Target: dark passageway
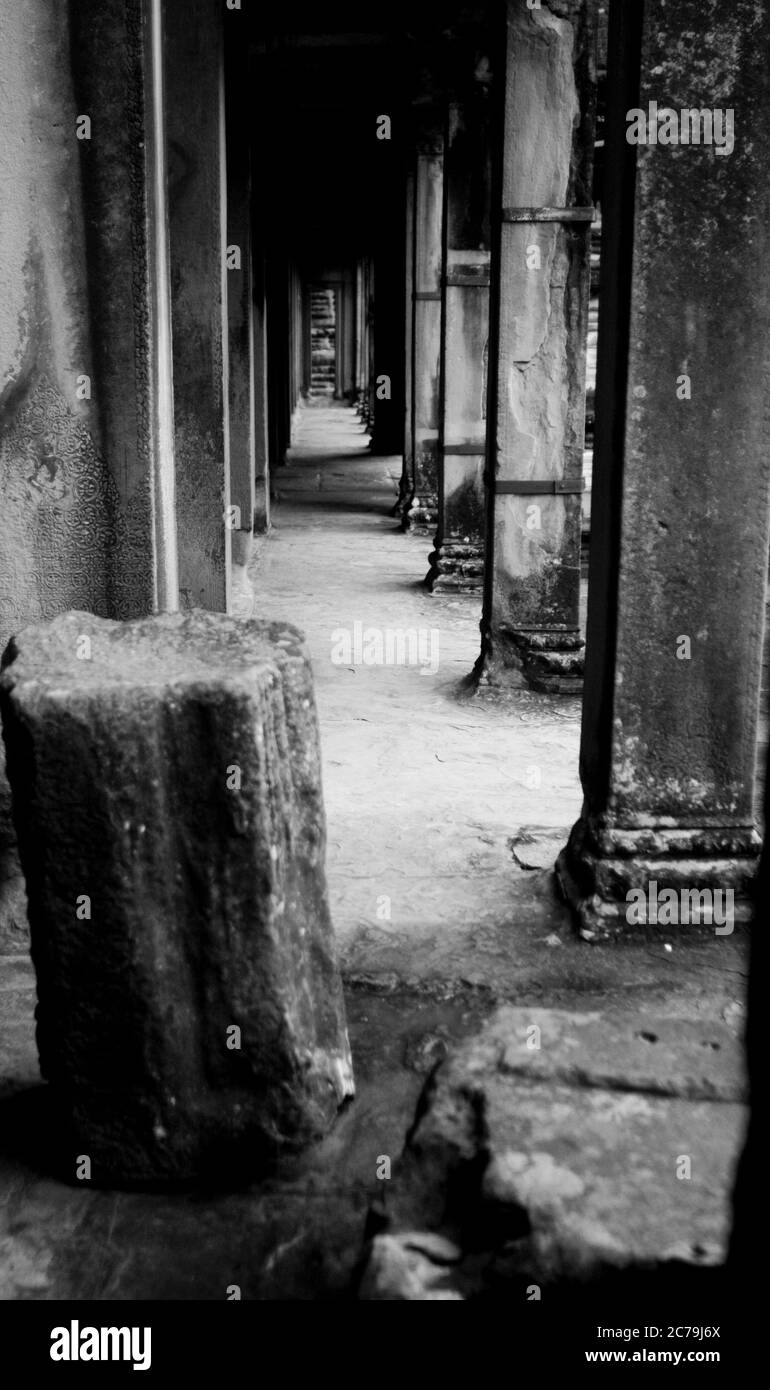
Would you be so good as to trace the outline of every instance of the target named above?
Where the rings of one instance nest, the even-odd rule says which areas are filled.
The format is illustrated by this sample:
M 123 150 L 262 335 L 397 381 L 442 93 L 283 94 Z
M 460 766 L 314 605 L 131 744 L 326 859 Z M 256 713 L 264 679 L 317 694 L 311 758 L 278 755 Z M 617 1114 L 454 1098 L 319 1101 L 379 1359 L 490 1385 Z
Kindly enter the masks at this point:
M 0 227 L 0 703 L 7 759 L 0 773 L 0 1301 L 102 1300 L 505 1301 L 515 1343 L 533 1301 L 554 1307 L 640 1279 L 672 1293 L 722 1287 L 734 1176 L 748 1109 L 743 1040 L 748 937 L 764 823 L 759 810 L 768 712 L 770 468 L 766 446 L 770 104 L 770 1 L 430 0 L 408 12 L 297 0 L 32 0 L 0 17 L 0 174 L 11 193 Z

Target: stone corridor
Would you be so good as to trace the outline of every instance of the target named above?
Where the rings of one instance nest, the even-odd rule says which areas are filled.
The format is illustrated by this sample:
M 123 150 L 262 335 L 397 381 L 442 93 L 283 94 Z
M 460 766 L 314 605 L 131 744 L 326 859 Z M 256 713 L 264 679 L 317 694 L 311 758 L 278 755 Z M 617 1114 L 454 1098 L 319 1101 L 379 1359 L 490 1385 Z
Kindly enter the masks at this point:
M 110 1302 L 235 1301 L 505 1301 L 511 1344 L 538 1327 L 528 1305 L 590 1304 L 626 1290 L 620 1325 L 639 1319 L 634 1280 L 654 1286 L 675 1318 L 686 1291 L 746 1289 L 757 1248 L 758 1148 L 742 1138 L 763 1114 L 761 930 L 770 878 L 762 805 L 770 707 L 770 454 L 768 450 L 770 0 L 426 0 L 408 13 L 341 0 L 27 0 L 0 10 L 0 577 L 0 1304 L 42 1317 L 61 1300 Z
M 321 729 L 331 907 L 340 947 L 358 1094 L 326 1140 L 270 1177 L 233 1193 L 227 1172 L 221 1188 L 173 1195 L 79 1190 L 45 1171 L 45 1119 L 32 1024 L 35 985 L 27 955 L 3 958 L 0 1111 L 0 1297 L 7 1299 L 225 1299 L 236 1284 L 243 1299 L 335 1299 L 352 1297 L 367 1212 L 373 1203 L 399 1210 L 399 1158 L 424 1079 L 453 1043 L 483 1051 L 485 1019 L 494 1033 L 497 1006 L 513 1007 L 511 1032 L 524 1021 L 599 1016 L 601 1044 L 590 1051 L 587 1096 L 608 1083 L 607 1096 L 638 1086 L 639 1061 L 628 1038 L 663 1034 L 659 1060 L 643 1041 L 648 1089 L 688 1098 L 702 1057 L 722 1050 L 712 1089 L 716 1104 L 743 1094 L 741 1039 L 746 971 L 744 937 L 669 943 L 641 938 L 626 946 L 581 943 L 554 888 L 552 866 L 579 805 L 576 762 L 579 727 L 578 702 L 528 693 L 469 696 L 464 681 L 477 652 L 479 604 L 473 595 L 430 597 L 420 582 L 425 542 L 401 533 L 391 515 L 396 461 L 372 454 L 354 412 L 334 403 L 303 410 L 289 462 L 277 477 L 273 532 L 260 543 L 251 569 L 261 616 L 299 618 L 311 647 Z M 438 630 L 440 659 L 436 671 L 422 676 L 419 667 L 334 663 L 332 635 L 358 622 L 366 629 L 423 628 Z M 724 1144 L 735 1144 L 735 1127 L 719 1123 L 707 1211 L 728 1201 Z M 687 1214 L 673 1195 L 660 1206 L 658 1225 L 683 1245 Z M 613 1200 L 622 1193 L 637 1142 L 632 1127 L 626 1145 L 617 1133 Z M 376 1265 L 363 1297 L 394 1296 L 387 1245 L 384 1272 Z M 648 1121 L 654 1138 L 670 1118 L 671 1099 Z M 419 1269 L 411 1297 L 437 1297 Z M 621 1229 L 630 1248 L 639 1235 L 631 1209 Z M 393 1163 L 389 1183 L 376 1176 L 383 1155 Z M 544 1133 L 549 1109 L 547 1095 L 541 1106 Z

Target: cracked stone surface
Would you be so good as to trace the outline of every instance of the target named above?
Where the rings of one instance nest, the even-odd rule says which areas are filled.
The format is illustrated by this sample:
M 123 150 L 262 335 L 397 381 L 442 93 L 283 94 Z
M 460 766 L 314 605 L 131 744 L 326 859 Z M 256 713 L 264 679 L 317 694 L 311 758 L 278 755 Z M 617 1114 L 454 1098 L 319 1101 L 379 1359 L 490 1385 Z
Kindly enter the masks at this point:
M 653 1011 L 577 1013 L 544 1009 L 508 1008 L 495 1013 L 477 1036 L 458 1048 L 429 1078 L 387 1208 L 386 1231 L 373 1240 L 358 1295 L 366 1301 L 488 1297 L 503 1284 L 520 1291 L 525 1285 L 596 1281 L 624 1268 L 719 1267 L 726 1253 L 734 1172 L 747 1121 L 745 1077 L 735 1035 L 725 1023 L 682 1025 L 681 1019 Z

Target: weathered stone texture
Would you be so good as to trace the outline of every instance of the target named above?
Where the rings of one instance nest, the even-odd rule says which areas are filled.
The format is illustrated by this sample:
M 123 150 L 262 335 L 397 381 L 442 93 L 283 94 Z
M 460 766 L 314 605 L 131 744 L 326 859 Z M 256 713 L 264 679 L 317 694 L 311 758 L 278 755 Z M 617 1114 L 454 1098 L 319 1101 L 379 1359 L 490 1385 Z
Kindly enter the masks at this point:
M 176 488 L 181 606 L 227 611 L 230 595 L 231 531 L 225 523 L 225 509 L 230 503 L 230 442 L 228 380 L 227 276 L 244 280 L 248 249 L 240 246 L 242 271 L 227 271 L 226 180 L 222 8 L 212 0 L 192 0 L 186 6 L 168 6 L 166 51 L 169 158 L 169 227 L 172 299 Z
M 433 119 L 420 134 L 416 163 L 414 203 L 414 349 L 413 366 L 414 384 L 413 407 L 413 478 L 409 506 L 404 509 L 403 526 L 421 533 L 432 532 L 437 520 L 438 462 L 441 366 L 441 282 L 443 267 L 442 223 L 443 219 L 443 140 L 440 126 Z
M 493 356 L 490 366 L 492 446 L 490 465 L 497 491 L 487 564 L 491 573 L 483 624 L 484 652 L 480 670 L 486 681 L 516 686 L 526 680 L 540 688 L 573 694 L 583 670 L 579 651 L 569 639 L 578 632 L 581 524 L 579 493 L 558 492 L 558 485 L 581 479 L 585 420 L 585 351 L 589 281 L 589 221 L 560 221 L 559 211 L 590 208 L 595 78 L 592 63 L 592 7 L 581 0 L 555 7 L 528 8 L 524 0 L 509 0 L 501 202 L 504 217 L 498 255 L 493 258 Z M 548 636 L 533 664 L 528 650 L 533 632 Z M 535 492 L 503 492 L 504 487 L 534 487 Z
M 486 406 L 489 342 L 490 147 L 486 91 L 449 106 L 444 161 L 444 236 L 445 240 L 443 302 L 437 530 L 426 583 L 431 591 L 439 589 L 479 590 L 482 585 L 486 512 L 485 467 L 487 416 Z
M 0 21 L 3 79 L 0 85 L 0 178 L 4 190 L 0 234 L 0 514 L 0 647 L 20 628 L 70 608 L 85 608 L 107 616 L 129 618 L 151 611 L 166 578 L 173 591 L 173 543 L 163 483 L 171 477 L 174 459 L 161 451 L 154 389 L 161 349 L 157 321 L 157 286 L 153 286 L 152 130 L 147 111 L 150 74 L 141 0 L 80 0 L 76 6 L 31 0 L 24 7 L 4 6 Z M 0 943 L 14 944 L 19 924 L 18 893 L 5 891 L 17 881 L 18 866 L 3 809 L 8 793 L 0 791 Z M 90 118 L 89 133 L 79 118 Z
M 622 930 L 626 881 L 651 858 L 650 875 L 663 885 L 745 889 L 759 850 L 753 803 L 770 510 L 769 394 L 770 276 L 768 269 L 770 94 L 765 57 L 770 41 L 768 9 L 744 0 L 732 7 L 688 2 L 673 9 L 658 3 L 646 9 L 637 34 L 618 14 L 611 57 L 603 263 L 603 324 L 599 347 L 585 696 L 581 751 L 585 815 L 562 862 L 562 879 L 585 925 L 602 929 L 602 901 Z M 651 99 L 676 111 L 697 106 L 735 109 L 735 143 L 729 154 L 706 144 L 628 145 L 625 110 L 637 102 L 645 112 Z M 642 53 L 639 97 L 627 94 Z
M 228 361 L 229 497 L 231 532 L 232 589 L 230 611 L 236 613 L 236 592 L 241 601 L 236 616 L 250 616 L 253 609 L 253 590 L 246 570 L 253 551 L 256 496 L 256 410 L 255 393 L 257 385 L 254 334 L 254 289 L 252 271 L 252 243 L 250 223 L 252 187 L 249 139 L 249 54 L 247 38 L 240 24 L 245 12 L 233 12 L 226 32 L 227 246 L 238 248 L 239 262 L 227 270 Z
M 37 1018 L 41 1068 L 61 1108 L 63 1153 L 90 1156 L 96 1182 L 189 1177 L 209 1170 L 226 1177 L 230 1161 L 258 1158 L 322 1132 L 353 1085 L 325 883 L 325 836 L 316 717 L 309 660 L 301 635 L 288 624 L 233 620 L 199 611 L 120 625 L 75 612 L 24 632 L 10 644 L 3 663 L 2 709 L 16 824 L 26 881 L 39 1000 Z M 91 641 L 91 658 L 80 659 L 84 637 Z M 90 917 L 83 918 L 83 894 L 90 900 Z
M 521 1007 L 499 1009 L 476 1038 L 460 1047 L 428 1080 L 387 1206 L 384 1231 L 372 1242 L 359 1293 L 361 1298 L 401 1300 L 522 1296 L 532 1282 L 544 1290 L 601 1281 L 610 1289 L 614 1277 L 644 1270 L 665 1274 L 676 1261 L 685 1272 L 719 1266 L 727 1244 L 731 1180 L 746 1121 L 746 1089 L 740 1043 L 724 1025 L 682 1020 L 642 1010 L 583 1014 Z M 690 1160 L 690 1177 L 682 1177 L 681 1159 Z

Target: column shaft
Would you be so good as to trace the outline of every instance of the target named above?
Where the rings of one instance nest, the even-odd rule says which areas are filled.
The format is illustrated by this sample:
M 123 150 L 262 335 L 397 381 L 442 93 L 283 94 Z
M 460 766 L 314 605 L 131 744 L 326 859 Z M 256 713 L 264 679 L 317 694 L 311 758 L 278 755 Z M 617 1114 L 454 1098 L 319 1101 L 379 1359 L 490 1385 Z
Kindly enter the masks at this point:
M 423 124 L 418 136 L 415 172 L 414 306 L 413 395 L 413 475 L 409 505 L 404 511 L 403 528 L 433 534 L 437 518 L 438 450 L 440 411 L 441 317 L 441 287 L 443 268 L 443 121 L 434 113 Z
M 82 0 L 76 7 L 31 0 L 23 7 L 5 7 L 0 22 L 3 80 L 0 86 L 0 181 L 5 192 L 0 234 L 0 649 L 23 626 L 73 607 L 122 620 L 176 607 L 178 601 L 174 501 L 174 451 L 163 90 L 161 14 L 157 0 Z M 24 949 L 26 906 L 10 822 L 6 778 L 0 770 L 0 940 Z
M 270 529 L 270 475 L 268 419 L 267 332 L 267 310 L 265 280 L 265 248 L 261 244 L 253 248 L 252 258 L 253 290 L 254 393 L 255 405 L 255 476 L 254 529 L 256 533 L 267 533 Z
M 242 12 L 235 12 L 226 19 L 227 245 L 230 249 L 227 274 L 230 508 L 227 520 L 231 530 L 233 611 L 248 617 L 254 597 L 246 570 L 252 554 L 255 512 L 255 361 L 251 230 L 251 170 L 249 104 L 249 65 L 247 35 L 242 32 Z
M 363 258 L 359 258 L 356 265 L 356 405 L 358 414 L 362 416 L 363 410 L 365 371 L 365 268 Z
M 401 515 L 410 498 L 414 467 L 414 298 L 415 174 L 411 168 L 407 173 L 405 195 L 405 272 L 404 387 L 405 391 L 404 416 L 403 464 L 398 496 L 392 514 Z
M 627 931 L 641 916 L 628 894 L 687 890 L 734 893 L 736 918 L 744 911 L 757 848 L 754 824 L 754 779 L 770 512 L 770 451 L 768 443 L 770 151 L 770 17 L 767 6 L 738 0 L 727 11 L 714 0 L 685 0 L 674 8 L 657 1 L 632 14 L 616 6 L 611 23 L 607 160 L 585 689 L 581 749 L 584 811 L 558 864 L 561 881 L 588 933 Z M 648 117 L 650 101 L 674 113 L 687 112 L 719 129 L 711 105 L 729 92 L 735 148 L 702 142 L 629 143 L 628 111 Z M 660 924 L 672 923 L 668 898 Z M 721 110 L 724 137 L 729 116 Z
M 444 157 L 444 258 L 438 486 L 438 517 L 434 551 L 427 580 L 428 588 L 472 590 L 482 588 L 485 511 L 486 390 L 489 322 L 490 192 L 486 92 L 479 92 L 471 101 L 450 103 Z
M 481 676 L 491 683 L 518 685 L 527 680 L 536 688 L 568 693 L 579 689 L 582 667 L 579 626 L 580 510 L 585 411 L 585 347 L 589 285 L 590 186 L 593 148 L 594 64 L 593 6 L 586 0 L 571 0 L 555 14 L 546 5 L 530 9 L 524 0 L 508 0 L 501 168 L 499 174 L 492 270 L 493 351 L 491 355 L 489 455 L 490 490 Z
M 229 501 L 229 464 L 226 212 L 223 22 L 238 21 L 238 13 L 224 10 L 213 0 L 193 0 L 182 6 L 166 2 L 167 43 L 166 48 L 168 114 L 174 387 L 180 587 L 183 606 L 227 611 L 229 597 L 231 532 L 225 520 Z

